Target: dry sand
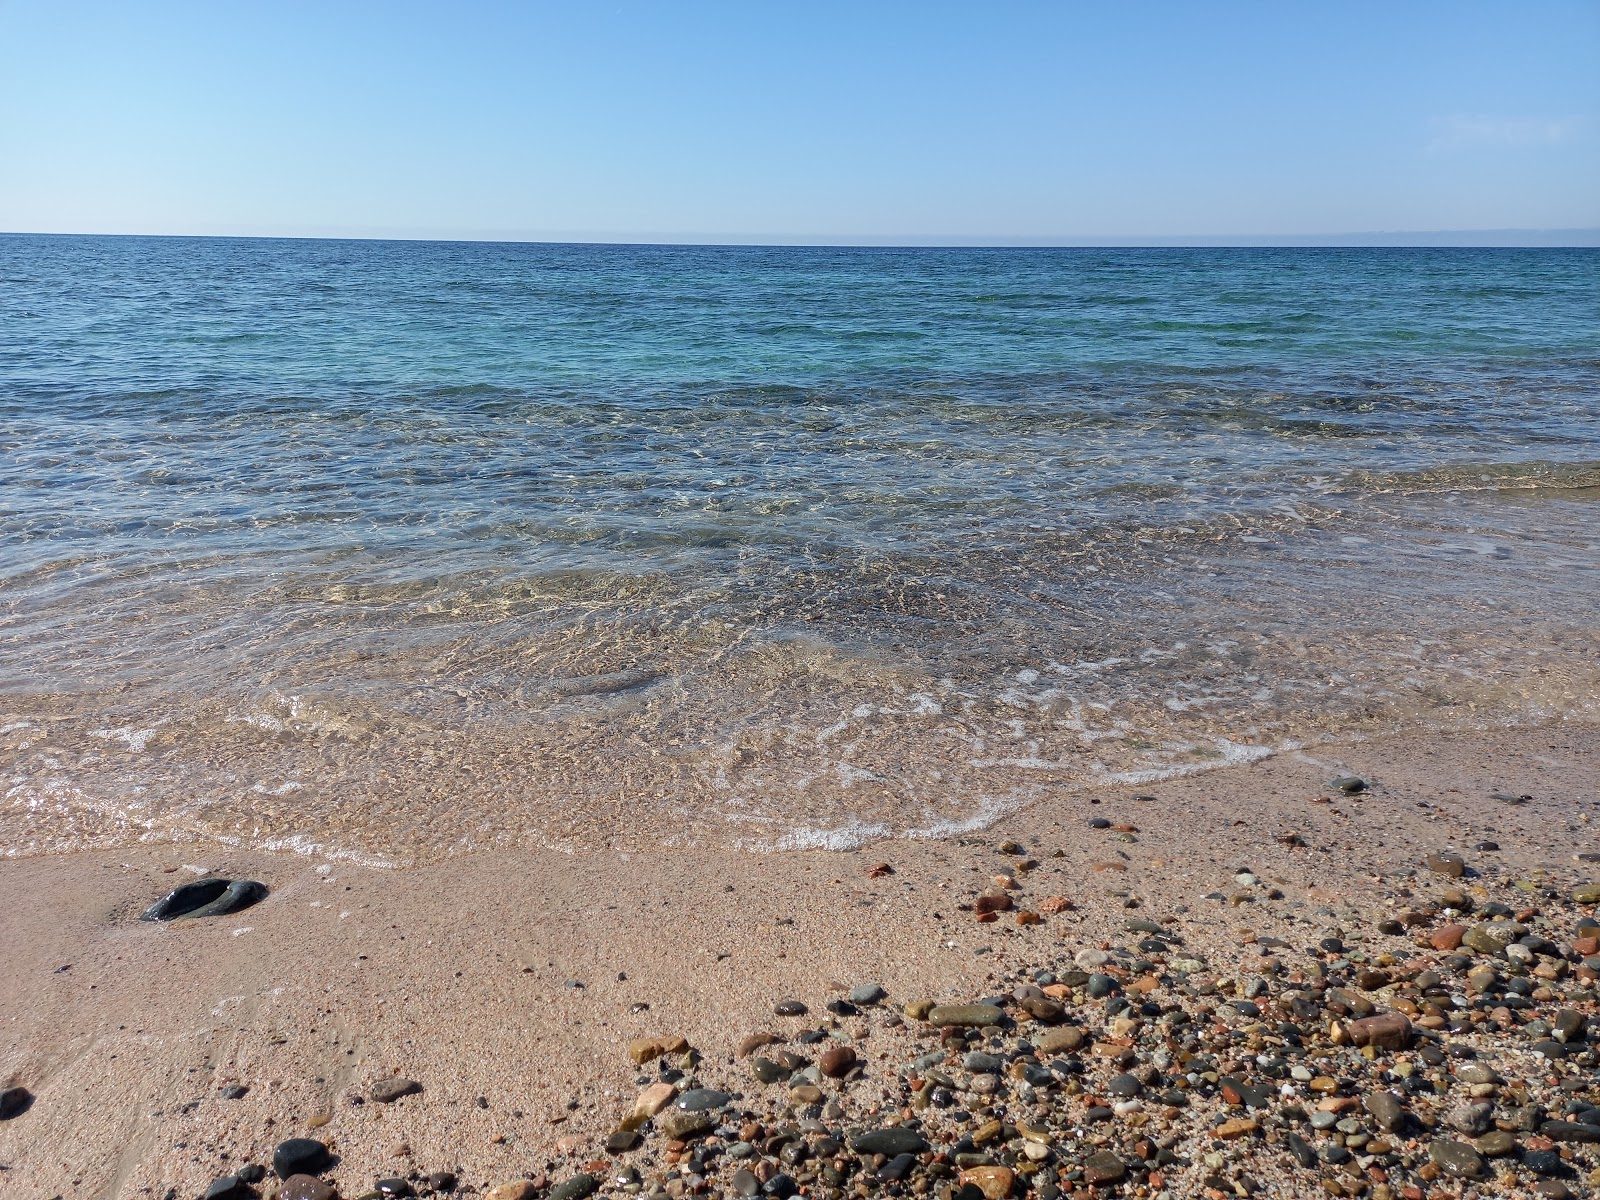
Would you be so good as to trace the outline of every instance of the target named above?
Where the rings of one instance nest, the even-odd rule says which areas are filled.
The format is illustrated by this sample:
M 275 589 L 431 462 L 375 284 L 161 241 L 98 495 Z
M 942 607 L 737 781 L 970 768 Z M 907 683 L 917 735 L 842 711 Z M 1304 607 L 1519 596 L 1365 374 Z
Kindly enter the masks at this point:
M 278 1140 L 307 1133 L 332 1143 L 343 1161 L 330 1176 L 353 1197 L 380 1175 L 451 1169 L 478 1186 L 593 1154 L 636 1089 L 624 1043 L 643 1034 L 682 1033 L 710 1056 L 727 1056 L 747 1032 L 774 1025 L 773 1002 L 793 995 L 816 1006 L 844 986 L 881 981 L 893 997 L 971 997 L 994 968 L 1038 949 L 1119 940 L 1130 896 L 1150 915 L 1208 913 L 1207 935 L 1233 945 L 1243 932 L 1331 923 L 1328 906 L 1368 924 L 1378 878 L 1439 848 L 1465 849 L 1492 837 L 1508 870 L 1581 872 L 1572 855 L 1597 850 L 1591 818 L 1600 802 L 1600 729 L 1572 723 L 1482 733 L 1432 735 L 1329 746 L 1153 786 L 1154 801 L 1133 800 L 1138 788 L 1061 794 L 967 840 L 881 843 L 853 853 L 476 854 L 406 871 L 376 870 L 289 854 L 235 853 L 203 842 L 4 861 L 0 868 L 5 967 L 0 972 L 0 1083 L 30 1088 L 34 1106 L 0 1128 L 0 1197 L 188 1197 L 245 1161 L 266 1162 Z M 1026 880 L 1026 896 L 1066 895 L 1079 906 L 1032 929 L 979 924 L 959 907 L 989 883 L 1001 839 L 1022 840 L 1043 865 Z M 238 916 L 153 926 L 136 917 L 194 868 L 266 881 L 271 898 Z M 1280 886 L 1284 899 L 1235 909 L 1202 899 L 1246 867 Z M 426 1091 L 391 1106 L 349 1100 L 391 1072 L 422 1080 Z M 1373 780 L 1371 794 L 1316 804 L 1332 776 L 1350 771 Z M 1132 841 L 1087 826 L 1097 815 L 1138 826 Z M 1533 796 L 1519 807 L 1490 798 L 1495 789 Z M 250 1088 L 238 1101 L 218 1095 L 230 1083 Z M 1307 849 L 1278 842 L 1289 831 L 1303 835 Z M 892 863 L 893 875 L 868 876 L 877 861 Z

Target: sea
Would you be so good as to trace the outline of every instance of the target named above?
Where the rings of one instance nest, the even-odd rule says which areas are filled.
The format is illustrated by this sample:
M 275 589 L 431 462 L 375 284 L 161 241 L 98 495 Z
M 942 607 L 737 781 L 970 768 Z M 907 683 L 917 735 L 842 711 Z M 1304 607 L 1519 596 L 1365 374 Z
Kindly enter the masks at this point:
M 838 848 L 975 831 L 1048 794 L 1159 788 L 1164 779 L 1339 740 L 1600 719 L 1600 250 L 1580 249 L 700 247 L 18 235 L 0 237 L 0 854 L 193 841 L 401 866 L 508 845 L 583 850 Z

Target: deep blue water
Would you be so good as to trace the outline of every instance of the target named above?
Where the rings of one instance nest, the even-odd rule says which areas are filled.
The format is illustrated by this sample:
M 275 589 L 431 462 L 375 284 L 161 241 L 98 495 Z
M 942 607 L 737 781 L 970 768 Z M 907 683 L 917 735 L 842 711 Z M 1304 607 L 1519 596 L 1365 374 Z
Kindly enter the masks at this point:
M 309 688 L 336 717 L 313 729 L 316 756 L 358 739 L 460 738 L 469 724 L 533 762 L 579 762 L 585 745 L 611 764 L 633 744 L 688 746 L 668 786 L 761 807 L 721 761 L 776 756 L 757 792 L 791 797 L 846 760 L 796 767 L 794 747 L 879 694 L 963 696 L 1004 708 L 1012 677 L 1130 654 L 1151 671 L 1049 703 L 1125 710 L 1130 745 L 1303 728 L 1325 682 L 1393 638 L 1481 619 L 1481 651 L 1498 637 L 1491 616 L 1509 586 L 1533 618 L 1572 608 L 1592 577 L 1588 486 L 1600 480 L 1600 251 L 1586 249 L 921 249 L 729 248 L 1 236 L 0 249 L 0 687 L 26 723 L 53 712 L 88 738 L 165 721 L 187 729 L 148 786 L 228 757 L 218 730 L 294 728 Z M 1195 663 L 1164 675 L 1143 646 L 1248 629 L 1266 638 L 1313 627 L 1323 658 L 1195 707 Z M 901 827 L 911 785 L 848 759 L 884 785 L 859 820 Z M 1224 716 L 1202 731 L 1150 726 L 1205 707 Z M 1048 743 L 1067 726 L 1027 710 L 1022 737 Z M 927 749 L 903 729 L 881 741 L 914 765 Z M 1454 566 L 1460 555 L 1517 568 L 1503 580 Z M 1413 711 L 1374 685 L 1366 700 L 1396 721 Z M 373 776 L 352 758 L 333 773 L 346 786 Z M 1407 664 L 1432 689 L 1444 665 Z M 89 787 L 86 766 L 51 786 Z

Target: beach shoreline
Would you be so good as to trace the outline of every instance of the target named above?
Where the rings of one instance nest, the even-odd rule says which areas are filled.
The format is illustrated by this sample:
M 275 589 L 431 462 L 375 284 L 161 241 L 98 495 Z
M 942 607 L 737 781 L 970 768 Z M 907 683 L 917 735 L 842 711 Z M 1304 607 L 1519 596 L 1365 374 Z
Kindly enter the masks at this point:
M 1185 926 L 1187 954 L 1237 960 L 1242 929 L 1304 942 L 1313 929 L 1336 924 L 1368 935 L 1385 888 L 1436 851 L 1456 851 L 1505 875 L 1571 886 L 1594 870 L 1574 858 L 1597 850 L 1590 821 L 1600 802 L 1600 727 L 1566 722 L 1483 733 L 1425 734 L 1329 745 L 1152 785 L 1073 793 L 1038 802 L 979 833 L 955 839 L 875 842 L 856 851 L 583 853 L 485 851 L 398 871 L 285 853 L 231 852 L 202 841 L 6 860 L 0 867 L 0 901 L 9 965 L 0 993 L 6 1031 L 0 1081 L 32 1093 L 32 1107 L 0 1125 L 0 1191 L 23 1196 L 194 1196 L 246 1162 L 264 1163 L 282 1138 L 315 1135 L 335 1146 L 340 1162 L 328 1177 L 353 1198 L 380 1177 L 448 1170 L 478 1188 L 526 1175 L 554 1178 L 594 1160 L 639 1088 L 625 1048 L 632 1038 L 679 1034 L 720 1069 L 736 1070 L 735 1048 L 748 1033 L 795 1023 L 772 1015 L 776 1001 L 800 998 L 814 1015 L 852 986 L 881 983 L 891 1004 L 978 996 L 998 970 L 1124 941 L 1131 910 Z M 267 882 L 270 899 L 236 915 L 160 926 L 137 921 L 139 912 L 197 869 Z M 978 923 L 969 907 L 1009 861 L 995 847 L 1015 841 L 1038 866 L 1015 877 L 1019 907 L 1060 895 L 1072 905 L 1035 926 Z M 350 1102 L 389 1074 L 421 1081 L 424 1091 L 395 1105 Z M 1206 900 L 1247 870 L 1261 879 L 1261 896 L 1235 904 Z M 1361 796 L 1329 791 L 1329 780 L 1349 773 L 1372 782 Z M 885 1044 L 901 1031 L 868 1027 L 863 1046 Z M 870 1069 L 856 1094 L 879 1087 Z

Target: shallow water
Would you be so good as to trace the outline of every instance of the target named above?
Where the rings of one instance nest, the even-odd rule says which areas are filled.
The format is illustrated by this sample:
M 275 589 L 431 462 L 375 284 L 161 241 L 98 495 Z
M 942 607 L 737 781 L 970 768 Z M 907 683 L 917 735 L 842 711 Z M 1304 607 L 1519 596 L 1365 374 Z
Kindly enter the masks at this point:
M 478 845 L 853 844 L 866 837 L 972 828 L 1048 789 L 1150 780 L 1340 734 L 1593 716 L 1600 677 L 1600 253 L 1582 250 L 838 250 L 0 237 L 0 833 L 10 854 L 187 835 L 411 862 Z

